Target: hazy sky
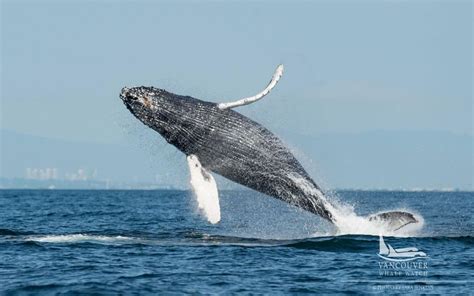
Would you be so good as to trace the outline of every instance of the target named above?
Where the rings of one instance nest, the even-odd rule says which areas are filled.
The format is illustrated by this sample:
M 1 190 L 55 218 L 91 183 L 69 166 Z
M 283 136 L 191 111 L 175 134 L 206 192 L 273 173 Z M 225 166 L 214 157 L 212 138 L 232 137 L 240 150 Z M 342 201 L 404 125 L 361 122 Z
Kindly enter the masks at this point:
M 111 142 L 124 140 L 124 123 L 131 118 L 117 96 L 123 86 L 152 85 L 177 93 L 217 102 L 255 94 L 265 86 L 277 64 L 284 63 L 286 70 L 280 83 L 271 95 L 255 105 L 244 107 L 239 110 L 273 129 L 285 129 L 307 134 L 388 130 L 445 131 L 472 135 L 472 24 L 472 3 L 468 1 L 419 1 L 387 2 L 373 1 L 253 2 L 241 1 L 228 4 L 216 2 L 186 2 L 66 1 L 47 2 L 2 1 L 1 18 L 2 63 L 1 128 L 31 134 L 73 140 Z

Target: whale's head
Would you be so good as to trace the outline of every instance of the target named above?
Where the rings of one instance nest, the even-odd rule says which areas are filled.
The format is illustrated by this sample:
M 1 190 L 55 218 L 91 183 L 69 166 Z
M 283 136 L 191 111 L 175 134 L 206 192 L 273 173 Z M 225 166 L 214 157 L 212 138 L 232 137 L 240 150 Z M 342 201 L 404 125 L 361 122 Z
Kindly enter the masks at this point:
M 171 93 L 165 90 L 153 87 L 147 87 L 142 86 L 133 88 L 124 87 L 121 92 L 120 98 L 132 114 L 143 123 L 161 134 L 168 142 L 181 141 L 180 143 L 172 143 L 178 146 L 188 146 L 184 141 L 185 137 L 198 129 L 208 129 L 212 114 L 209 110 L 218 110 L 216 104 L 202 101 L 188 96 L 182 96 Z
M 161 133 L 170 132 L 172 128 L 171 123 L 177 111 L 175 95 L 159 88 L 141 86 L 139 87 L 124 87 L 121 92 L 120 97 L 127 108 L 132 114 L 145 124 L 150 127 Z

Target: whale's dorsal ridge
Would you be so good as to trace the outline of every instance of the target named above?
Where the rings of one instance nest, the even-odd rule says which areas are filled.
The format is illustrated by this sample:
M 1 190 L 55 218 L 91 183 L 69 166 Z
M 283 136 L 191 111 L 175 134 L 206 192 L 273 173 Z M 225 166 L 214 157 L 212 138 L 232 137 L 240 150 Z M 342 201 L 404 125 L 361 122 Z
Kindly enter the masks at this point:
M 222 110 L 228 109 L 236 107 L 250 104 L 257 101 L 261 99 L 269 93 L 276 85 L 282 76 L 283 74 L 284 69 L 283 64 L 280 64 L 276 69 L 269 83 L 264 90 L 257 94 L 253 96 L 241 99 L 236 101 L 224 103 L 220 103 L 218 104 L 218 108 Z

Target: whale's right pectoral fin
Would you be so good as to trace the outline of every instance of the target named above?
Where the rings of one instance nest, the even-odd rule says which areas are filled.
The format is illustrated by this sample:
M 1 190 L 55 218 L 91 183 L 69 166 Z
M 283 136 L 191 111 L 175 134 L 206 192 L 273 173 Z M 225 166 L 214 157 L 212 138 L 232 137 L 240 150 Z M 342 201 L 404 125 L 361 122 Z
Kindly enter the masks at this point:
M 202 166 L 197 156 L 193 155 L 189 155 L 187 159 L 190 172 L 190 182 L 193 190 L 196 197 L 199 209 L 200 209 L 210 223 L 215 224 L 219 222 L 221 218 L 218 191 L 216 183 L 211 173 Z
M 371 215 L 368 218 L 369 221 L 377 223 L 382 224 L 391 231 L 396 231 L 410 224 L 417 223 L 419 222 L 413 214 L 407 212 L 397 211 L 393 211 L 391 212 L 383 212 Z
M 271 80 L 265 89 L 256 95 L 238 100 L 233 102 L 223 103 L 218 104 L 218 108 L 222 110 L 228 109 L 240 106 L 247 105 L 259 100 L 268 94 L 276 85 L 280 79 L 283 74 L 284 67 L 281 63 L 276 69 L 274 74 L 273 75 Z

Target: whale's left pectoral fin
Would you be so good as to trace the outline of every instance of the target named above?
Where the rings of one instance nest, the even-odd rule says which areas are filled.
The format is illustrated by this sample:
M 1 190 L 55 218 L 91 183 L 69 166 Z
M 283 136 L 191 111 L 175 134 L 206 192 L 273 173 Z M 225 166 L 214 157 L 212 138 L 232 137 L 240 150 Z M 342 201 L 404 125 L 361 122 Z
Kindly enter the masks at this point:
M 268 94 L 276 85 L 280 79 L 282 77 L 284 68 L 282 64 L 280 64 L 276 69 L 273 75 L 271 80 L 265 89 L 256 95 L 238 100 L 233 102 L 223 103 L 218 104 L 218 108 L 222 110 L 228 109 L 240 106 L 247 105 L 259 100 Z
M 375 214 L 368 216 L 369 221 L 383 225 L 390 231 L 396 231 L 408 225 L 421 222 L 411 213 L 399 211 L 393 211 L 391 212 L 383 212 Z
M 210 223 L 215 224 L 219 222 L 221 218 L 218 192 L 215 180 L 209 171 L 204 168 L 196 155 L 189 155 L 187 159 L 190 172 L 190 182 L 196 198 L 199 208 Z

